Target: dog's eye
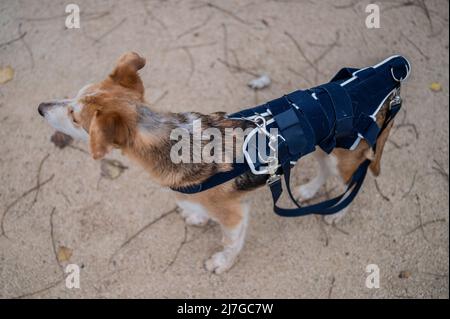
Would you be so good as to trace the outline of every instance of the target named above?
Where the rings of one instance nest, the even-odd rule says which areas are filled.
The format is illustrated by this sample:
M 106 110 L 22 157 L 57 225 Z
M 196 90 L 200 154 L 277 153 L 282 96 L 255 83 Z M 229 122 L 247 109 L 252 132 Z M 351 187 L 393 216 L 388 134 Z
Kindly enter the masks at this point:
M 75 117 L 74 114 L 74 110 L 71 108 L 69 108 L 69 113 L 72 120 L 75 124 L 78 124 L 78 122 Z

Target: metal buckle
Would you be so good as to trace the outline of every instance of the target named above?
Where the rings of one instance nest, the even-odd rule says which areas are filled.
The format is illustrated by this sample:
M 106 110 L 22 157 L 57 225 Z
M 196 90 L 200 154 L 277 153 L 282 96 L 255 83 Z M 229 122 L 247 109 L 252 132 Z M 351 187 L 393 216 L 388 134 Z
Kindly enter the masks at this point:
M 277 174 L 273 174 L 267 179 L 266 184 L 269 186 L 275 182 L 279 181 L 281 177 L 281 175 Z
M 411 70 L 410 69 L 409 65 L 407 63 L 405 66 L 406 70 L 406 74 L 404 78 L 402 77 L 399 79 L 397 79 L 394 73 L 393 68 L 392 66 L 391 68 L 391 74 L 394 80 L 396 80 L 398 82 L 402 82 L 407 79 L 409 75 Z
M 259 115 L 252 120 L 256 125 L 259 132 L 264 134 L 269 140 L 268 145 L 274 155 L 270 156 L 262 156 L 259 152 L 257 153 L 259 160 L 263 163 L 267 164 L 267 167 L 263 170 L 259 171 L 260 174 L 267 174 L 274 175 L 278 168 L 279 164 L 277 155 L 278 149 L 274 144 L 277 143 L 279 138 L 285 140 L 281 135 L 277 134 L 275 135 L 268 132 L 266 128 L 266 120 L 263 116 Z
M 397 90 L 393 93 L 395 94 L 391 101 L 390 101 L 389 105 L 389 109 L 390 109 L 394 106 L 398 105 L 402 103 L 402 99 L 400 93 L 400 89 L 395 89 Z

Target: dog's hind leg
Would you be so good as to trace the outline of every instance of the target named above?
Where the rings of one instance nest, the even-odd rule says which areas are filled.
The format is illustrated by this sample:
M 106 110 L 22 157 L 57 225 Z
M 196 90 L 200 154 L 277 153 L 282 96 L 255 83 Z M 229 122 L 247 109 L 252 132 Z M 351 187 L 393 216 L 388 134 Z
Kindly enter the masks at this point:
M 294 191 L 295 196 L 299 197 L 302 200 L 308 200 L 313 198 L 321 187 L 322 187 L 330 176 L 337 174 L 336 163 L 336 159 L 332 154 L 328 155 L 324 152 L 320 150 L 316 150 L 313 154 L 319 165 L 319 170 L 317 175 L 310 181 L 306 184 L 296 187 Z

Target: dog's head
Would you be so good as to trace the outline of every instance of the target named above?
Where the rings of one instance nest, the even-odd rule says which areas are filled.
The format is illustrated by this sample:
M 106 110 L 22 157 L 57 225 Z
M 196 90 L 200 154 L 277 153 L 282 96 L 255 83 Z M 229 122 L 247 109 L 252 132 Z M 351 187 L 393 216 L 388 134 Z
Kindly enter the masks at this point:
M 137 72 L 145 66 L 145 59 L 132 51 L 121 56 L 111 74 L 104 80 L 99 83 L 87 85 L 81 89 L 75 98 L 42 103 L 38 106 L 38 111 L 49 123 L 54 128 L 77 139 L 89 140 L 92 156 L 96 159 L 100 159 L 114 147 L 126 147 L 135 133 L 137 118 L 136 107 L 144 101 L 144 88 L 141 80 Z

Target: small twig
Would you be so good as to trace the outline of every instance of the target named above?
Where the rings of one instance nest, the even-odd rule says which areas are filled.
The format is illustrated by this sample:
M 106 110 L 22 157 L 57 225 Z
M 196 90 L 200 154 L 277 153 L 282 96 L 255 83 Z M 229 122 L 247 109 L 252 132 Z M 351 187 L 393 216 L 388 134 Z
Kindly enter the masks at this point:
M 350 233 L 337 226 L 335 223 L 334 223 L 330 226 L 343 234 L 347 235 L 348 237 L 350 234 Z
M 403 123 L 396 125 L 397 130 L 403 127 L 411 127 L 413 130 L 415 134 L 415 138 L 418 139 L 419 139 L 419 133 L 417 128 L 415 124 L 411 123 Z
M 153 14 L 151 10 L 149 10 L 145 1 L 146 0 L 142 0 L 142 3 L 147 16 L 153 19 L 165 30 L 169 29 L 168 28 L 166 24 L 160 19 Z
M 448 183 L 449 179 L 449 173 L 447 173 L 442 165 L 434 159 L 433 158 L 433 162 L 437 165 L 437 167 L 433 166 L 432 169 L 436 171 L 441 175 L 447 180 Z
M 28 298 L 32 296 L 36 295 L 51 289 L 55 287 L 65 280 L 65 278 L 63 278 L 45 287 L 35 291 L 20 295 L 21 296 L 12 297 L 12 299 L 17 299 Z
M 182 47 L 182 49 L 187 55 L 189 59 L 190 65 L 190 71 L 188 79 L 188 83 L 192 77 L 195 71 L 195 62 L 191 52 L 190 51 L 187 47 Z
M 377 179 L 374 179 L 374 181 L 376 189 L 382 198 L 386 201 L 390 202 L 390 198 L 383 194 L 379 186 Z
M 241 68 L 241 65 L 238 57 L 236 52 L 235 51 L 235 50 L 230 49 L 230 53 L 231 52 L 234 59 L 237 67 Z
M 90 153 L 84 149 L 81 148 L 77 146 L 69 144 L 69 145 L 66 146 L 68 147 L 81 152 L 85 154 L 90 155 Z
M 413 176 L 412 181 L 408 190 L 403 194 L 402 199 L 408 196 L 413 188 L 415 184 L 416 176 L 418 172 L 416 171 Z
M 441 219 L 437 219 L 429 221 L 426 222 L 422 224 L 415 227 L 411 230 L 406 233 L 405 234 L 405 235 L 409 235 L 413 233 L 418 230 L 418 229 L 422 227 L 422 228 L 427 226 L 431 224 L 444 222 L 447 221 L 443 218 Z
M 25 32 L 23 33 L 16 38 L 10 40 L 0 44 L 0 48 L 4 47 L 2 46 L 7 46 L 24 38 L 27 33 L 28 32 Z
M 135 233 L 123 242 L 119 247 L 112 255 L 109 262 L 111 263 L 118 252 L 128 245 L 136 238 L 150 227 L 167 216 L 176 212 L 178 208 L 176 207 L 164 213 L 157 218 L 148 223 L 141 228 Z
M 430 57 L 425 54 L 418 45 L 414 44 L 416 43 L 414 42 L 402 32 L 401 33 L 402 37 L 406 39 L 405 40 L 415 48 L 419 54 L 423 56 L 427 61 L 430 60 Z
M 331 282 L 328 294 L 328 299 L 330 299 L 332 294 L 333 289 L 335 284 L 335 276 L 333 276 L 331 280 Z
M 184 36 L 190 34 L 199 29 L 205 26 L 210 21 L 213 16 L 213 14 L 210 14 L 202 23 L 198 25 L 188 29 L 177 36 L 177 39 L 179 39 Z
M 222 22 L 223 34 L 223 40 L 224 58 L 225 62 L 229 63 L 228 54 L 228 34 L 226 25 L 223 23 Z
M 96 190 L 99 190 L 100 189 L 100 185 L 101 181 L 103 178 L 102 174 L 100 174 L 99 178 L 98 178 L 96 186 Z
M 218 58 L 217 60 L 221 63 L 223 64 L 230 69 L 234 70 L 238 72 L 242 72 L 253 76 L 255 77 L 259 77 L 259 73 L 258 75 L 257 73 L 244 68 L 239 66 L 235 65 L 232 64 L 222 60 L 223 59 Z
M 307 84 L 307 85 L 312 86 L 312 82 L 310 82 L 304 75 L 299 72 L 295 70 L 290 67 L 288 67 L 288 71 L 289 71 L 294 74 L 302 78 Z
M 82 17 L 84 21 L 88 21 L 95 20 L 102 18 L 112 13 L 110 12 L 112 11 L 103 11 L 105 12 L 94 13 L 96 12 L 90 13 L 88 13 L 84 14 L 84 17 Z M 80 17 L 81 15 L 83 13 L 80 13 Z
M 417 227 L 417 229 L 420 229 L 425 240 L 430 243 L 429 239 L 427 237 L 425 232 L 424 225 L 422 217 L 422 210 L 419 196 L 416 193 L 416 199 L 418 207 L 418 210 L 419 224 Z
M 10 209 L 14 206 L 22 199 L 33 192 L 38 188 L 43 186 L 49 182 L 54 178 L 54 174 L 53 173 L 50 177 L 41 183 L 29 189 L 23 193 L 17 198 L 8 205 L 4 211 L 0 222 L 0 232 L 1 230 L 0 237 L 4 235 L 7 239 L 8 237 L 5 232 L 4 223 L 7 215 Z
M 433 25 L 431 15 L 427 5 L 426 4 L 425 0 L 417 0 L 418 3 L 417 6 L 422 9 L 430 25 L 430 29 L 432 33 L 433 31 Z
M 179 46 L 169 49 L 170 50 L 176 50 L 185 48 L 190 49 L 205 47 L 214 45 L 218 42 L 214 41 L 212 42 L 196 44 L 187 45 Z
M 58 192 L 62 195 L 67 204 L 71 205 L 71 202 L 66 194 L 62 191 Z
M 184 223 L 184 235 L 183 239 L 178 247 L 174 256 L 163 271 L 163 273 L 164 273 L 174 264 L 177 259 L 180 252 L 183 247 L 187 242 L 187 235 L 188 231 L 186 223 Z
M 37 200 L 40 190 L 41 185 L 40 184 L 41 173 L 44 162 L 47 160 L 50 155 L 51 154 L 47 154 L 41 161 L 38 168 L 36 179 L 36 190 L 34 198 L 29 208 L 29 210 L 32 208 L 37 201 Z
M 336 9 L 347 9 L 352 8 L 359 2 L 357 1 L 352 1 L 348 4 L 340 5 L 334 5 L 332 6 Z
M 389 139 L 386 141 L 393 145 L 396 149 L 403 149 L 401 148 L 406 147 L 410 145 L 410 144 L 407 143 L 399 145 L 399 144 L 391 139 Z
M 164 91 L 152 104 L 153 106 L 157 105 L 160 101 L 166 97 L 169 92 L 168 90 Z
M 125 16 L 119 23 L 118 23 L 109 29 L 99 36 L 98 37 L 94 37 L 88 36 L 94 43 L 98 43 L 104 38 L 111 33 L 121 26 L 127 19 Z
M 319 226 L 321 231 L 325 236 L 324 247 L 327 247 L 329 244 L 329 237 L 327 232 L 325 228 L 323 223 L 324 223 L 323 219 L 319 215 L 315 215 L 317 221 L 318 219 L 319 223 Z
M 335 41 L 327 46 L 327 47 L 318 57 L 314 59 L 313 63 L 316 64 L 319 62 L 329 54 L 334 48 L 338 46 L 340 38 L 340 33 L 338 30 L 336 33 Z
M 30 47 L 27 42 L 26 42 L 24 37 L 23 37 L 20 39 L 21 41 L 25 47 L 29 55 L 31 63 L 31 69 L 34 69 L 35 64 L 34 57 L 33 53 Z M 23 33 L 22 32 L 21 30 L 22 26 L 22 23 L 19 23 L 18 30 L 19 34 Z
M 420 273 L 433 276 L 441 278 L 447 278 L 450 276 L 447 274 L 440 274 L 428 272 L 420 272 Z
M 237 15 L 232 12 L 217 5 L 212 3 L 205 3 L 204 5 L 196 7 L 199 8 L 204 7 L 206 6 L 217 10 L 229 16 L 239 22 L 246 25 L 250 25 L 250 23 L 237 16 Z
M 284 34 L 289 37 L 289 38 L 293 43 L 296 48 L 300 54 L 310 67 L 312 68 L 318 73 L 322 74 L 322 73 L 314 63 L 308 58 L 298 42 L 296 40 L 288 31 L 284 31 Z
M 64 271 L 63 267 L 59 261 L 58 257 L 58 253 L 55 239 L 54 232 L 54 226 L 53 219 L 55 212 L 56 208 L 54 207 L 50 215 L 50 233 L 53 251 L 56 262 L 61 270 L 61 271 L 64 277 Z

